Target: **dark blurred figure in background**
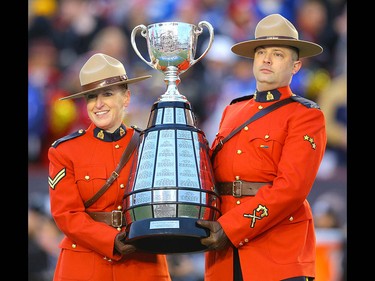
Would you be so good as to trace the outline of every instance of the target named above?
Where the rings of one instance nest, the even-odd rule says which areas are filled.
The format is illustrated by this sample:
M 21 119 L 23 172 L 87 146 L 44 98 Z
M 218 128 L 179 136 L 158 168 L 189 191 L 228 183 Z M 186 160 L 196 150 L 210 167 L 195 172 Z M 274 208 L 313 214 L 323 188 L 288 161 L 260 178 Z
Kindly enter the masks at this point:
M 338 35 L 337 43 L 334 48 L 334 56 L 332 73 L 330 81 L 326 86 L 322 88 L 317 100 L 326 116 L 327 134 L 328 139 L 327 148 L 327 157 L 324 164 L 326 168 L 325 174 L 328 178 L 334 176 L 335 172 L 346 167 L 347 159 L 347 73 L 347 38 L 346 34 L 347 28 L 347 9 L 345 5 L 340 11 L 334 22 L 334 28 Z
M 62 234 L 51 217 L 49 205 L 49 198 L 47 194 L 38 192 L 34 192 L 29 195 L 28 222 L 28 271 L 29 281 L 52 281 L 54 270 L 59 251 L 58 245 L 62 238 Z
M 318 197 L 312 206 L 316 231 L 316 281 L 344 281 L 346 277 L 346 272 L 347 264 L 345 259 L 346 257 L 346 225 L 342 222 L 343 212 L 345 212 L 345 200 L 338 195 L 332 192 L 325 192 Z

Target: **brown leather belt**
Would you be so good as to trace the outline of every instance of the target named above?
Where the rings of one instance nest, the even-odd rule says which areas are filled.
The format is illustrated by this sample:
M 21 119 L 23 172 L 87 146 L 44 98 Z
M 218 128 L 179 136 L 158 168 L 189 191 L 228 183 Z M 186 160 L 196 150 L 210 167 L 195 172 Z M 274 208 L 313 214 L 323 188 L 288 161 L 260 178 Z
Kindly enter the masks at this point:
M 219 195 L 231 195 L 235 197 L 248 196 L 255 196 L 255 195 L 260 187 L 266 185 L 271 184 L 271 182 L 250 182 L 238 180 L 231 182 L 220 182 L 216 183 L 216 185 Z
M 118 210 L 114 210 L 110 212 L 87 212 L 95 221 L 99 222 L 103 222 L 107 224 L 116 228 L 117 228 L 121 227 L 125 225 L 125 221 L 123 217 L 122 211 Z

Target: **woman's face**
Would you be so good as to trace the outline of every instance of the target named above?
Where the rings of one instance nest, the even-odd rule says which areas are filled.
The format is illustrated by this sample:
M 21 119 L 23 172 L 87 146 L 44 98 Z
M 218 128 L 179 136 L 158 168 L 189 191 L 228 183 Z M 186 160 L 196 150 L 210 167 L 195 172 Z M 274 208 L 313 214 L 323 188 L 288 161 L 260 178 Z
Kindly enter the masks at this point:
M 104 89 L 100 89 L 85 95 L 87 105 L 87 109 L 88 115 L 91 121 L 98 127 L 108 132 L 112 133 L 120 126 L 123 121 L 125 112 L 125 108 L 129 105 L 130 99 L 130 91 L 122 86 L 112 86 Z

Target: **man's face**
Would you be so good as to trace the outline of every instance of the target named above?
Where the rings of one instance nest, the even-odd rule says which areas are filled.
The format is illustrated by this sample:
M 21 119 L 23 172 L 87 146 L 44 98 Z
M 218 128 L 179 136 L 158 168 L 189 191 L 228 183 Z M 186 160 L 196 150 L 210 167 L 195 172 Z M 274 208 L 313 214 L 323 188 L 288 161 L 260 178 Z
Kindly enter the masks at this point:
M 289 85 L 293 75 L 297 73 L 301 66 L 301 62 L 298 60 L 296 51 L 288 47 L 280 46 L 263 46 L 256 48 L 254 57 L 253 68 L 254 77 L 257 79 L 257 90 L 261 91 L 273 89 L 280 87 Z

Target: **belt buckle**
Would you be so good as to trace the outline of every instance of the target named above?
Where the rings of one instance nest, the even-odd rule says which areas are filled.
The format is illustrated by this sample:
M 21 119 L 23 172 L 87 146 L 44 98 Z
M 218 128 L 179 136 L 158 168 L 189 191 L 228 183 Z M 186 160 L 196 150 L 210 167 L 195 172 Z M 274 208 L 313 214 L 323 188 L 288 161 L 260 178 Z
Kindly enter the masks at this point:
M 232 195 L 237 198 L 242 197 L 242 181 L 240 180 L 237 180 L 233 181 L 232 191 Z
M 123 221 L 122 211 L 120 210 L 112 210 L 111 225 L 116 228 L 122 227 Z M 118 219 L 118 214 L 120 215 L 120 219 Z

